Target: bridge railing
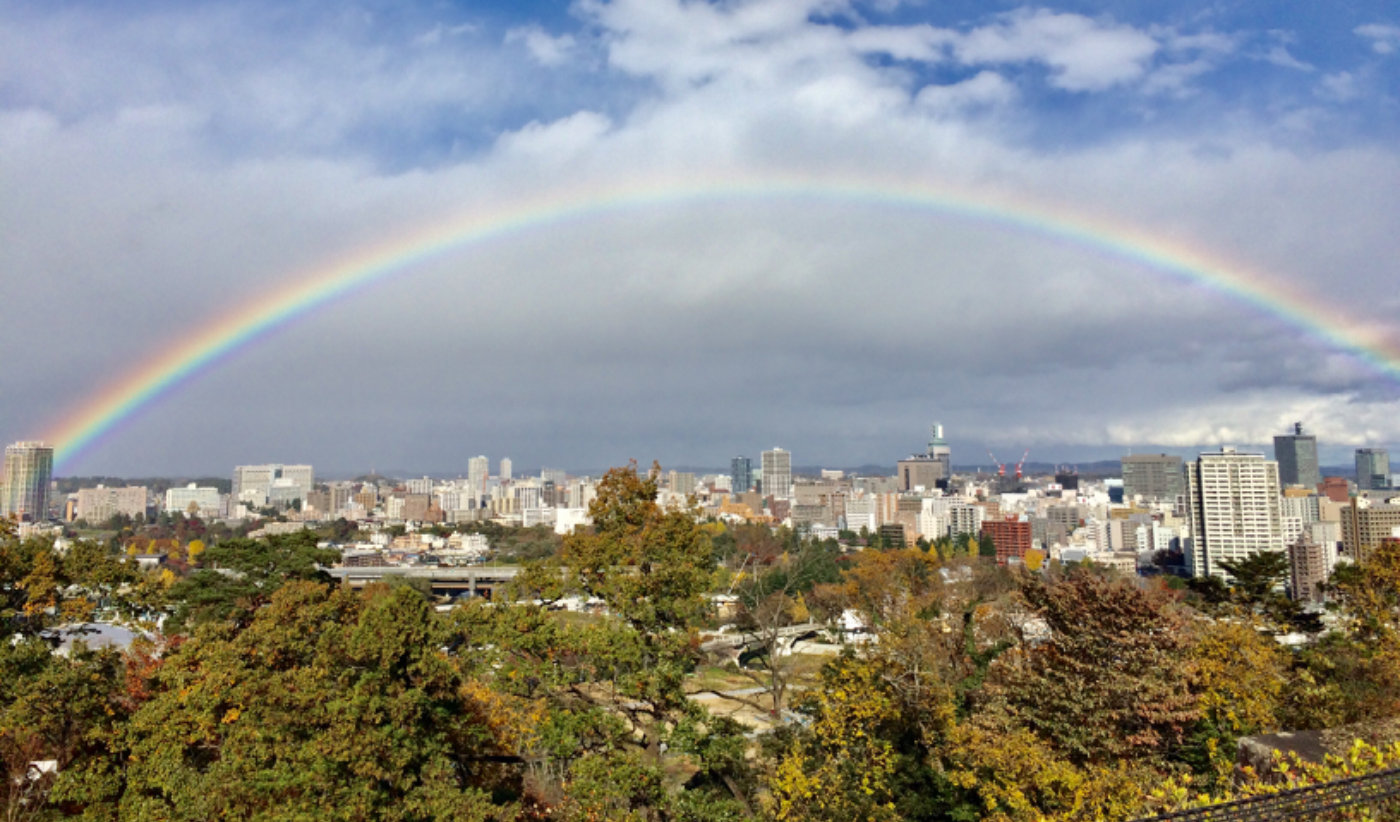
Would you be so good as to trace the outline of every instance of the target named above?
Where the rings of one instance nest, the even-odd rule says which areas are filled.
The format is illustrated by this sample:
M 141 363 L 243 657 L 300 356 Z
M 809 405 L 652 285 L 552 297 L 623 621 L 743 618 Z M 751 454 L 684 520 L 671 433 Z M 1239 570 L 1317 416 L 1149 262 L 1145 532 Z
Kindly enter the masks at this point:
M 1400 767 L 1364 775 L 1196 808 L 1140 818 L 1134 822 L 1269 822 L 1288 820 L 1319 820 L 1344 818 L 1332 813 L 1352 808 L 1387 806 L 1390 811 L 1400 807 Z

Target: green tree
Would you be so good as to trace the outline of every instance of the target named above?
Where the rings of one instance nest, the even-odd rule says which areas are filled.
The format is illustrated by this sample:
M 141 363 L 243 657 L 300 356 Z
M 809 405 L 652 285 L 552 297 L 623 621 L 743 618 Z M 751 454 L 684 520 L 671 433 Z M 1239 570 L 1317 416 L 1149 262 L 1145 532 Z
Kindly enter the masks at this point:
M 658 466 L 642 477 L 634 465 L 610 470 L 602 479 L 590 511 L 594 526 L 591 532 L 568 535 L 557 557 L 530 566 L 518 580 L 515 596 L 552 601 L 566 594 L 603 600 L 608 614 L 602 619 L 535 632 L 503 633 L 502 648 L 513 656 L 507 681 L 539 685 L 535 692 L 550 705 L 545 723 L 549 732 L 593 740 L 587 752 L 560 768 L 545 768 L 570 781 L 560 806 L 599 814 L 640 812 L 637 796 L 655 796 L 655 777 L 665 771 L 680 728 L 702 726 L 707 737 L 724 737 L 735 729 L 706 717 L 689 701 L 683 684 L 699 659 L 697 628 L 710 613 L 707 597 L 717 568 L 710 539 L 691 508 L 663 508 L 656 503 Z M 575 776 L 598 773 L 597 767 L 615 768 L 606 801 L 584 796 Z M 506 609 L 500 618 L 539 626 L 552 618 L 535 606 Z M 748 798 L 737 793 L 721 802 L 726 807 L 740 807 Z M 644 812 L 648 819 L 667 812 L 664 806 Z M 737 780 L 722 783 L 737 788 Z
M 1225 598 L 1235 609 L 1267 619 L 1275 633 L 1301 631 L 1307 633 L 1317 633 L 1322 627 L 1316 616 L 1305 611 L 1301 605 L 1288 597 L 1283 589 L 1289 578 L 1290 567 L 1288 555 L 1282 552 L 1258 552 L 1238 561 L 1222 561 L 1219 566 L 1231 575 L 1231 582 L 1225 585 Z M 1210 593 L 1206 598 L 1220 601 L 1219 591 Z M 1204 591 L 1207 583 L 1196 583 L 1196 589 Z
M 174 610 L 167 625 L 167 631 L 178 632 L 207 621 L 233 619 L 245 622 L 285 583 L 293 580 L 312 581 L 328 586 L 333 580 L 323 569 L 340 559 L 337 550 L 317 548 L 317 536 L 314 532 L 304 531 L 287 535 L 277 535 L 259 539 L 231 539 L 209 547 L 201 555 L 201 568 L 175 584 L 168 594 Z
M 379 587 L 360 594 L 308 581 L 293 581 L 279 587 L 241 630 L 226 623 L 208 623 L 166 659 L 156 676 L 157 694 L 137 710 L 126 730 L 130 756 L 121 810 L 125 817 L 200 820 L 218 818 L 304 819 L 442 819 L 475 820 L 514 817 L 521 788 L 516 759 L 493 729 L 499 720 L 491 699 L 480 697 L 469 659 L 442 652 L 447 637 L 425 601 L 411 590 Z
M 66 806 L 77 810 L 102 808 L 120 793 L 120 777 L 113 739 L 129 705 L 120 699 L 125 672 L 120 657 L 111 651 L 91 652 L 80 639 L 65 656 L 54 652 L 59 640 L 55 628 L 89 621 L 100 610 L 130 614 L 135 610 L 126 596 L 137 575 L 96 542 L 76 541 L 61 555 L 47 539 L 19 540 L 8 522 L 0 525 L 0 759 L 7 789 L 2 795 L 8 818 L 34 818 L 53 811 L 53 797 L 61 797 Z M 30 761 L 56 761 L 58 773 L 31 779 Z
M 1400 715 L 1400 545 L 1388 543 L 1379 546 L 1361 563 L 1339 566 L 1328 585 L 1338 615 L 1340 630 L 1326 634 L 1312 646 L 1302 650 L 1285 691 L 1283 721 L 1291 728 L 1320 728 Z
M 133 705 L 126 697 L 126 667 L 121 654 L 111 650 L 91 651 L 79 640 L 67 655 L 52 654 L 45 644 L 32 639 L 0 647 L 0 687 L 5 692 L 0 713 L 0 755 L 8 789 L 6 819 L 58 814 L 54 811 L 61 807 L 66 815 L 85 814 L 92 818 L 112 817 L 124 786 L 121 732 Z M 53 761 L 55 771 L 36 780 L 29 767 L 32 761 Z

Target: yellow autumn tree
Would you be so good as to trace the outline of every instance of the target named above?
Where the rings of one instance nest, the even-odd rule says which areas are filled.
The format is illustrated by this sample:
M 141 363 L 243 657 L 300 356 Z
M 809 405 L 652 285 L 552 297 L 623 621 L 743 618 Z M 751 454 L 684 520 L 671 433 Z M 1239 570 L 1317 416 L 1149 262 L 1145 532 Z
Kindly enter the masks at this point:
M 895 752 L 889 740 L 890 726 L 900 721 L 897 706 L 874 663 L 848 655 L 827 666 L 822 675 L 821 687 L 800 695 L 796 710 L 810 718 L 810 724 L 797 734 L 780 756 L 769 779 L 769 810 L 774 818 L 783 822 L 830 820 L 834 822 L 896 820 L 894 785 Z
M 1196 695 L 1201 717 L 1183 756 L 1213 789 L 1231 780 L 1236 756 L 1236 742 L 1239 737 L 1274 730 L 1277 726 L 1277 716 L 1286 679 L 1288 661 L 1276 643 L 1249 623 L 1224 620 L 1203 620 L 1194 624 L 1185 668 L 1191 677 L 1191 689 Z

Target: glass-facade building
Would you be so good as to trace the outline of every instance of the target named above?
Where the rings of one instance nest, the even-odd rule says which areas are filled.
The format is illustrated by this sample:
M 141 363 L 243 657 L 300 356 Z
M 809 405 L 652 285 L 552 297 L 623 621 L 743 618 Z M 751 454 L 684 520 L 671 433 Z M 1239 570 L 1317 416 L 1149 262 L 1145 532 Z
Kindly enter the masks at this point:
M 1296 425 L 1293 434 L 1274 436 L 1275 459 L 1278 464 L 1280 482 L 1284 485 L 1299 485 L 1315 490 L 1321 481 L 1316 438 L 1312 435 L 1302 434 L 1302 425 Z

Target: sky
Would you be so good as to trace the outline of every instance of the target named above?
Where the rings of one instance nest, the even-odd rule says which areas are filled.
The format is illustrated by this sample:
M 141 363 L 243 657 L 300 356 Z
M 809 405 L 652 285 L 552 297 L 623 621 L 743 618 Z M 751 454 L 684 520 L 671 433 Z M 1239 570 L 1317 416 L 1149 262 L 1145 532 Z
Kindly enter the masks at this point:
M 581 471 L 637 460 L 706 467 L 782 445 L 799 465 L 885 464 L 924 447 L 930 422 L 943 422 L 956 464 L 1018 459 L 1075 462 L 1146 450 L 1264 444 L 1299 420 L 1320 439 L 1324 461 L 1347 462 L 1352 448 L 1400 444 L 1400 362 L 1356 353 L 1341 337 L 1400 352 L 1400 11 L 1392 1 L 1084 3 L 594 0 L 571 2 L 0 2 L 0 440 L 54 437 L 103 392 L 237 311 L 377 248 L 410 252 L 425 229 L 526 219 L 395 268 L 246 342 L 125 415 L 58 466 L 59 475 L 226 475 L 236 463 L 310 462 L 324 474 L 393 469 L 454 475 L 476 454 Z M 1097 237 L 1176 250 L 1253 289 L 1244 295 L 1094 244 Z M 943 196 L 943 209 L 891 195 L 910 190 Z M 1280 294 L 1315 318 L 1286 316 Z M 570 202 L 567 214 L 531 205 Z

